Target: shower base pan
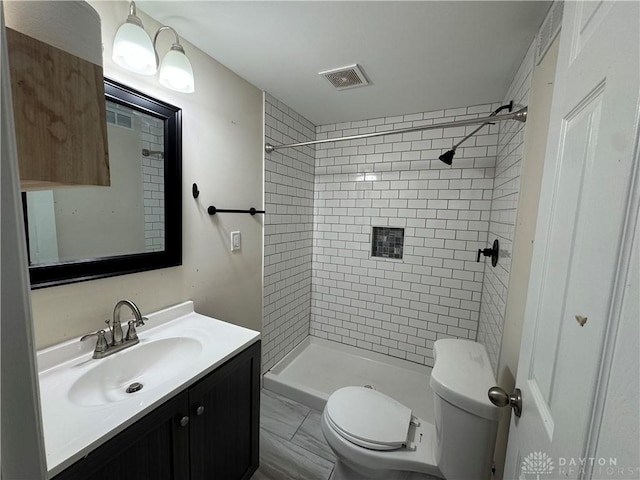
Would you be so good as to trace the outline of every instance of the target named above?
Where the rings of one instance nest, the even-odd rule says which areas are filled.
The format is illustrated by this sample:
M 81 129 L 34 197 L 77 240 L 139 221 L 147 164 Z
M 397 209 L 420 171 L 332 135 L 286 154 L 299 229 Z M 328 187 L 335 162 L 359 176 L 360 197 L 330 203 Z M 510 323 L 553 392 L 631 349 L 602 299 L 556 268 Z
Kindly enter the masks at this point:
M 299 402 L 317 410 L 323 410 L 327 400 L 331 393 L 342 387 L 351 385 L 368 386 L 388 395 L 412 409 L 414 414 L 433 424 L 433 394 L 429 386 L 431 368 L 385 355 L 315 337 L 309 336 L 264 375 L 264 388 Z

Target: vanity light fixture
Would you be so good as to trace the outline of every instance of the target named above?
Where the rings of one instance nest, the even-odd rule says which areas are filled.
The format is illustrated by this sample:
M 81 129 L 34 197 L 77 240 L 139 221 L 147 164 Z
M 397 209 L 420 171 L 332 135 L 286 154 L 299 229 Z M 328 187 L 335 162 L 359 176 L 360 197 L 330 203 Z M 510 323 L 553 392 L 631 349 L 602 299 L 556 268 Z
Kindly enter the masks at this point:
M 175 35 L 175 43 L 172 44 L 169 51 L 165 55 L 160 65 L 159 76 L 159 82 L 168 89 L 184 93 L 193 93 L 195 89 L 194 86 L 194 79 L 193 70 L 190 62 L 185 53 L 184 49 L 179 42 L 179 37 L 176 31 L 172 27 L 166 26 L 162 26 L 157 31 L 155 35 L 153 44 L 155 50 L 157 38 L 160 32 L 164 30 L 171 30 Z M 156 62 L 158 61 L 157 50 L 156 48 Z
M 114 40 L 112 58 L 116 64 L 128 70 L 139 74 L 148 75 L 154 75 L 157 70 L 157 63 L 155 50 L 150 38 L 144 29 L 142 22 L 136 13 L 136 7 L 135 2 L 130 1 L 129 14 L 125 23 L 120 26 L 116 33 Z
M 159 76 L 159 82 L 166 88 L 183 93 L 193 93 L 195 90 L 193 70 L 190 62 L 185 53 L 184 49 L 180 43 L 178 33 L 171 26 L 161 26 L 156 32 L 152 43 L 150 36 L 146 32 L 140 19 L 137 15 L 135 1 L 130 1 L 129 14 L 125 23 L 119 27 L 114 39 L 112 58 L 116 64 L 132 72 L 145 75 L 155 75 L 160 65 Z M 175 35 L 175 41 L 160 63 L 156 45 L 159 33 L 164 30 L 171 30 Z

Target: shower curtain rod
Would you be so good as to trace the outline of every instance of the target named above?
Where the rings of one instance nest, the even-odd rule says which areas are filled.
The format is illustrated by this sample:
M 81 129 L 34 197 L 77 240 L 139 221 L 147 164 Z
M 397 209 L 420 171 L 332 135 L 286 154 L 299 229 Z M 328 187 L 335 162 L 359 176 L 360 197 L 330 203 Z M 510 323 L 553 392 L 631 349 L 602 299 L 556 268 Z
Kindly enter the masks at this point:
M 460 126 L 466 126 L 480 124 L 493 123 L 498 121 L 515 120 L 522 122 L 526 122 L 528 107 L 523 107 L 514 112 L 495 116 L 489 116 L 472 119 L 466 119 L 436 124 L 405 128 L 397 130 L 385 131 L 326 139 L 296 143 L 280 145 L 265 144 L 265 152 L 270 153 L 278 149 L 298 147 L 310 145 L 366 138 L 427 130 Z

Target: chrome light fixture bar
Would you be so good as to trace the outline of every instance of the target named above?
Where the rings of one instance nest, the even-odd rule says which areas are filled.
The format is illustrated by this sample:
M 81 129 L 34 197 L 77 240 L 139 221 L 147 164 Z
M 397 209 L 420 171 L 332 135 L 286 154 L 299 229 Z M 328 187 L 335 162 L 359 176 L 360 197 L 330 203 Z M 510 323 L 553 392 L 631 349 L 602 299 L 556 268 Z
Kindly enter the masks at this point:
M 159 68 L 159 82 L 166 88 L 183 93 L 191 93 L 195 91 L 195 84 L 192 66 L 180 42 L 177 32 L 171 26 L 161 26 L 156 32 L 152 42 L 137 14 L 135 2 L 131 0 L 129 8 L 129 14 L 124 24 L 120 26 L 114 38 L 112 58 L 116 64 L 132 72 L 144 75 L 155 75 Z M 170 29 L 175 35 L 175 40 L 160 64 L 156 45 L 159 32 Z
M 474 119 L 467 119 L 435 124 L 401 129 L 348 136 L 311 141 L 280 145 L 265 144 L 265 152 L 270 153 L 276 150 L 287 148 L 291 148 L 324 143 L 352 140 L 404 133 L 444 128 L 482 124 L 508 120 L 514 120 L 522 122 L 526 122 L 528 107 L 523 107 L 514 112 L 501 115 L 481 117 Z

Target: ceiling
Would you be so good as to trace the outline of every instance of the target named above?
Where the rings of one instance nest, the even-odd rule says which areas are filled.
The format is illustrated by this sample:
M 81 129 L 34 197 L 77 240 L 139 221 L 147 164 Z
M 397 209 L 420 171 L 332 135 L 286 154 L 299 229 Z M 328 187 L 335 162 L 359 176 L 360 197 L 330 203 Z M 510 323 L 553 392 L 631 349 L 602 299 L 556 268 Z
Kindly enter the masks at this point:
M 136 6 L 160 22 L 174 27 L 180 35 L 245 79 L 279 99 L 316 125 L 450 108 L 501 101 L 549 7 L 551 2 L 531 1 L 328 1 L 141 1 Z M 339 91 L 317 72 L 358 63 L 370 81 L 370 86 Z M 196 89 L 207 82 L 196 72 Z

